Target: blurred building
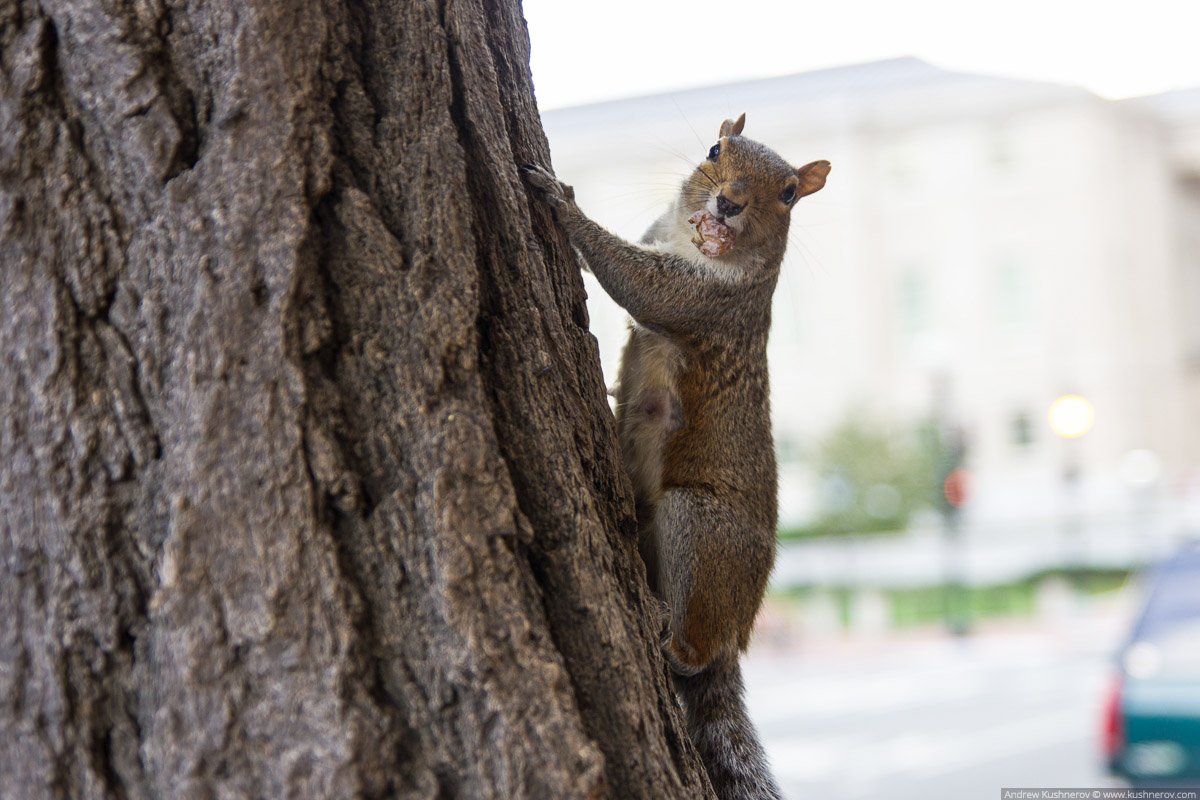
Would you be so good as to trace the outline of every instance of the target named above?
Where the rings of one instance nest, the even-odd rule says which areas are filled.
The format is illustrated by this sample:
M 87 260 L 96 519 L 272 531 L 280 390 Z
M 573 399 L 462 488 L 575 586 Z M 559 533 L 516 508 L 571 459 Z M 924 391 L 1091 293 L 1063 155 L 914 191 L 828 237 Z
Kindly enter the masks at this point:
M 781 457 L 784 524 L 804 522 L 822 502 L 807 457 L 821 437 L 850 415 L 864 416 L 903 431 L 935 417 L 966 432 L 971 480 L 963 523 L 978 536 L 1053 535 L 1069 515 L 1101 551 L 1105 542 L 1200 528 L 1200 180 L 1200 90 L 1114 103 L 1068 86 L 948 72 L 914 59 L 897 60 L 547 112 L 543 117 L 558 175 L 575 186 L 583 209 L 614 232 L 636 240 L 674 195 L 682 178 L 715 141 L 721 120 L 747 111 L 746 135 L 766 143 L 797 164 L 825 157 L 835 165 L 825 190 L 802 201 L 794 213 L 789 253 L 776 297 L 771 349 L 774 413 Z M 606 375 L 613 380 L 625 335 L 625 314 L 590 282 L 592 328 L 600 341 Z M 1095 420 L 1084 436 L 1064 440 L 1049 426 L 1049 408 L 1064 393 L 1085 397 Z

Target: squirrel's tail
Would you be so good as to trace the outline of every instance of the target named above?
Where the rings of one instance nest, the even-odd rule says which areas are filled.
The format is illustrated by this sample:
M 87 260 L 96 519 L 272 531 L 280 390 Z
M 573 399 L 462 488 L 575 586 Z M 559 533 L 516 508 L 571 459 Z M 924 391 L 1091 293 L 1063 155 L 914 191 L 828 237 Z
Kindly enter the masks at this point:
M 714 660 L 703 671 L 691 676 L 674 674 L 674 682 L 683 702 L 690 736 L 704 763 L 717 796 L 721 800 L 781 800 L 782 796 L 771 774 L 764 751 L 748 715 L 743 699 L 744 689 L 740 668 L 736 658 Z

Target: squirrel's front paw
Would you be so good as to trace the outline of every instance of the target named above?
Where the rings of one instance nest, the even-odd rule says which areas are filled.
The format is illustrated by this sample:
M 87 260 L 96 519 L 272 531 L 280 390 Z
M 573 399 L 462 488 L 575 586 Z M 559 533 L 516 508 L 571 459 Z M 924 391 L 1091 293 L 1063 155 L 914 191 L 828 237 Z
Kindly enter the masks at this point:
M 542 195 L 555 211 L 556 216 L 566 209 L 574 200 L 574 191 L 572 187 L 558 181 L 552 173 L 539 165 L 527 164 L 521 168 L 526 180 L 534 187 L 540 191 Z

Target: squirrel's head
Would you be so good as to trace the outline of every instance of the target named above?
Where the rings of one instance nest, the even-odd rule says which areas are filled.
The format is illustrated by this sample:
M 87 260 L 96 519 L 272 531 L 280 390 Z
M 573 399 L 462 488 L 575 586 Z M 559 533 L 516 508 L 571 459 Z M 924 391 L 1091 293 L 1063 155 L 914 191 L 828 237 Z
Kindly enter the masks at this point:
M 720 128 L 718 141 L 709 150 L 705 161 L 700 164 L 684 184 L 682 197 L 686 217 L 698 211 L 706 210 L 734 232 L 736 239 L 731 249 L 753 247 L 772 242 L 782 243 L 786 238 L 791 211 L 799 199 L 821 189 L 831 168 L 830 162 L 823 160 L 812 162 L 801 167 L 794 167 L 772 150 L 759 143 L 741 136 L 745 121 L 744 113 L 736 120 L 725 120 Z

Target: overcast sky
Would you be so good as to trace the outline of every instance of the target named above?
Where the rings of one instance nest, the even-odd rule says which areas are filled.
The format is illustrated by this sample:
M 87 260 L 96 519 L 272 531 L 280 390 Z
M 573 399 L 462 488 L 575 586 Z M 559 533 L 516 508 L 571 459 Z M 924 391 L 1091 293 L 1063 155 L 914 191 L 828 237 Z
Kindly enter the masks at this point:
M 668 2 L 661 0 L 523 0 L 532 42 L 532 68 L 539 105 L 543 110 L 603 100 L 778 75 L 901 56 L 916 56 L 943 68 L 1079 85 L 1111 99 L 1200 85 L 1200 0 L 1141 0 L 1137 2 L 1062 0 L 1006 0 L 986 3 L 969 0 L 830 0 L 826 2 L 747 0 Z

